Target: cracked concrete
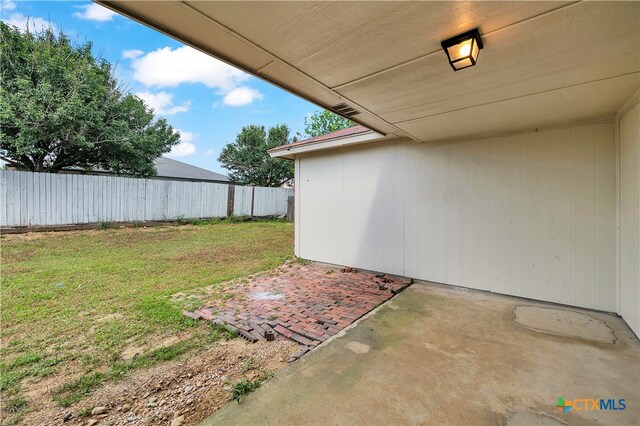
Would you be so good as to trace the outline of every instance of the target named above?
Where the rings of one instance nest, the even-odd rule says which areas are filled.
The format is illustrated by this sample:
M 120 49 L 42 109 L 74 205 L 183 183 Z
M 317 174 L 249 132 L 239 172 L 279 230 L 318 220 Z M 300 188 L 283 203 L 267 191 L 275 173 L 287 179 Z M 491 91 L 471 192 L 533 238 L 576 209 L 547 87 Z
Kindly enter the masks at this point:
M 623 321 L 614 315 L 537 302 L 511 297 L 426 283 L 417 283 L 348 329 L 270 380 L 240 404 L 229 404 L 202 424 L 498 424 L 507 425 L 530 424 L 550 425 L 559 424 L 638 424 L 640 392 L 640 343 Z M 600 411 L 572 410 L 565 414 L 554 406 L 561 395 L 568 400 L 579 398 L 625 398 L 627 408 L 623 411 Z
M 561 308 L 552 308 L 533 306 L 517 306 L 514 311 L 515 317 L 515 321 L 522 326 L 538 332 L 567 337 L 580 339 L 597 343 L 612 344 L 616 342 L 616 337 L 615 333 L 605 322 L 585 313 Z

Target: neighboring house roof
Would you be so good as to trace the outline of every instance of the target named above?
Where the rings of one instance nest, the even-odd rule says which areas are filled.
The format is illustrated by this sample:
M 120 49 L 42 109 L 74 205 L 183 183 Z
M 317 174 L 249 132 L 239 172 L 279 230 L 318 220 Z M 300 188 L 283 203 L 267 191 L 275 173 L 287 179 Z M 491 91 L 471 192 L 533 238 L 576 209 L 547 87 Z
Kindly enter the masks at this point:
M 153 162 L 155 163 L 157 174 L 151 178 L 162 179 L 167 179 L 227 183 L 230 181 L 227 176 L 185 163 L 165 157 L 160 157 Z M 114 175 L 114 173 L 97 168 L 89 171 L 78 168 L 64 168 L 59 173 L 81 174 L 104 175 Z
M 270 156 L 280 158 L 293 159 L 295 155 L 305 152 L 335 148 L 342 146 L 385 139 L 385 135 L 380 134 L 360 125 L 355 126 L 330 133 L 291 143 L 272 148 L 269 152 Z
M 158 178 L 169 178 L 205 181 L 227 182 L 230 180 L 227 176 L 185 163 L 165 157 L 159 157 L 155 162 Z

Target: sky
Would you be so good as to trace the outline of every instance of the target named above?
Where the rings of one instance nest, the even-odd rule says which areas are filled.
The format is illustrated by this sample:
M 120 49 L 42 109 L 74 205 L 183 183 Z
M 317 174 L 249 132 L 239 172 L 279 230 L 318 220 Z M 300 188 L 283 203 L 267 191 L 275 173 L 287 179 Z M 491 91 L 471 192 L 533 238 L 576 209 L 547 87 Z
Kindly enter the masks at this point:
M 137 95 L 180 132 L 181 142 L 166 156 L 220 173 L 228 173 L 217 161 L 220 151 L 227 143 L 232 142 L 244 126 L 255 124 L 267 127 L 283 123 L 287 124 L 294 134 L 303 131 L 305 117 L 320 108 L 300 98 L 187 46 L 171 38 L 89 1 L 18 1 L 0 0 L 2 21 L 24 29 L 27 21 L 38 30 L 44 25 L 51 25 L 81 43 L 92 41 L 94 52 L 115 65 L 114 76 L 132 92 Z

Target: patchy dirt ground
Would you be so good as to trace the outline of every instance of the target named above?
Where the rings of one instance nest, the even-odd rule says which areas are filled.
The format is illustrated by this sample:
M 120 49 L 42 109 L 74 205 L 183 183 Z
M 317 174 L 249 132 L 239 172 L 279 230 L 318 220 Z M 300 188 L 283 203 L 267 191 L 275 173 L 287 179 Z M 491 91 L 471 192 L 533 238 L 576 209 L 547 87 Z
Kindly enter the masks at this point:
M 239 338 L 227 341 L 221 341 L 211 348 L 199 354 L 192 355 L 183 360 L 166 362 L 151 368 L 135 372 L 123 380 L 106 384 L 89 397 L 69 409 L 62 408 L 53 402 L 50 393 L 55 386 L 47 386 L 43 383 L 33 383 L 27 397 L 32 400 L 36 410 L 26 413 L 21 424 L 40 425 L 58 425 L 62 424 L 79 425 L 191 425 L 196 424 L 227 403 L 233 397 L 232 385 L 243 379 L 254 381 L 266 375 L 275 373 L 287 366 L 286 360 L 299 349 L 298 344 L 288 341 L 261 342 L 250 344 Z

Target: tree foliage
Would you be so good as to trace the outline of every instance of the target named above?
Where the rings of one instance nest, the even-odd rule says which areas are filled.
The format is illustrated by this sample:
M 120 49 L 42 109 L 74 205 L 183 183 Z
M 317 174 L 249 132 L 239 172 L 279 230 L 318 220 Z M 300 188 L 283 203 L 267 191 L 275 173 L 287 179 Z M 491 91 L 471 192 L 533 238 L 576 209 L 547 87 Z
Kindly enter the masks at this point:
M 310 137 L 319 136 L 354 126 L 357 124 L 352 121 L 332 113 L 326 110 L 320 110 L 305 118 L 305 133 Z
M 243 185 L 250 185 L 272 187 L 277 187 L 293 179 L 294 173 L 294 162 L 270 157 L 267 150 L 296 140 L 290 136 L 290 131 L 287 125 L 283 124 L 272 127 L 267 131 L 264 126 L 252 125 L 244 127 L 236 137 L 235 141 L 226 145 L 221 152 L 218 160 L 224 167 L 230 171 L 229 177 L 232 182 Z
M 34 171 L 58 172 L 65 167 L 98 168 L 119 173 L 138 175 L 155 175 L 154 159 L 167 152 L 179 141 L 179 136 L 165 119 L 155 119 L 152 110 L 146 107 L 142 100 L 124 91 L 113 76 L 111 65 L 105 60 L 92 54 L 92 43 L 74 44 L 64 33 L 56 34 L 51 28 L 38 32 L 20 32 L 17 28 L 0 23 L 2 51 L 0 55 L 0 157 L 11 165 Z

